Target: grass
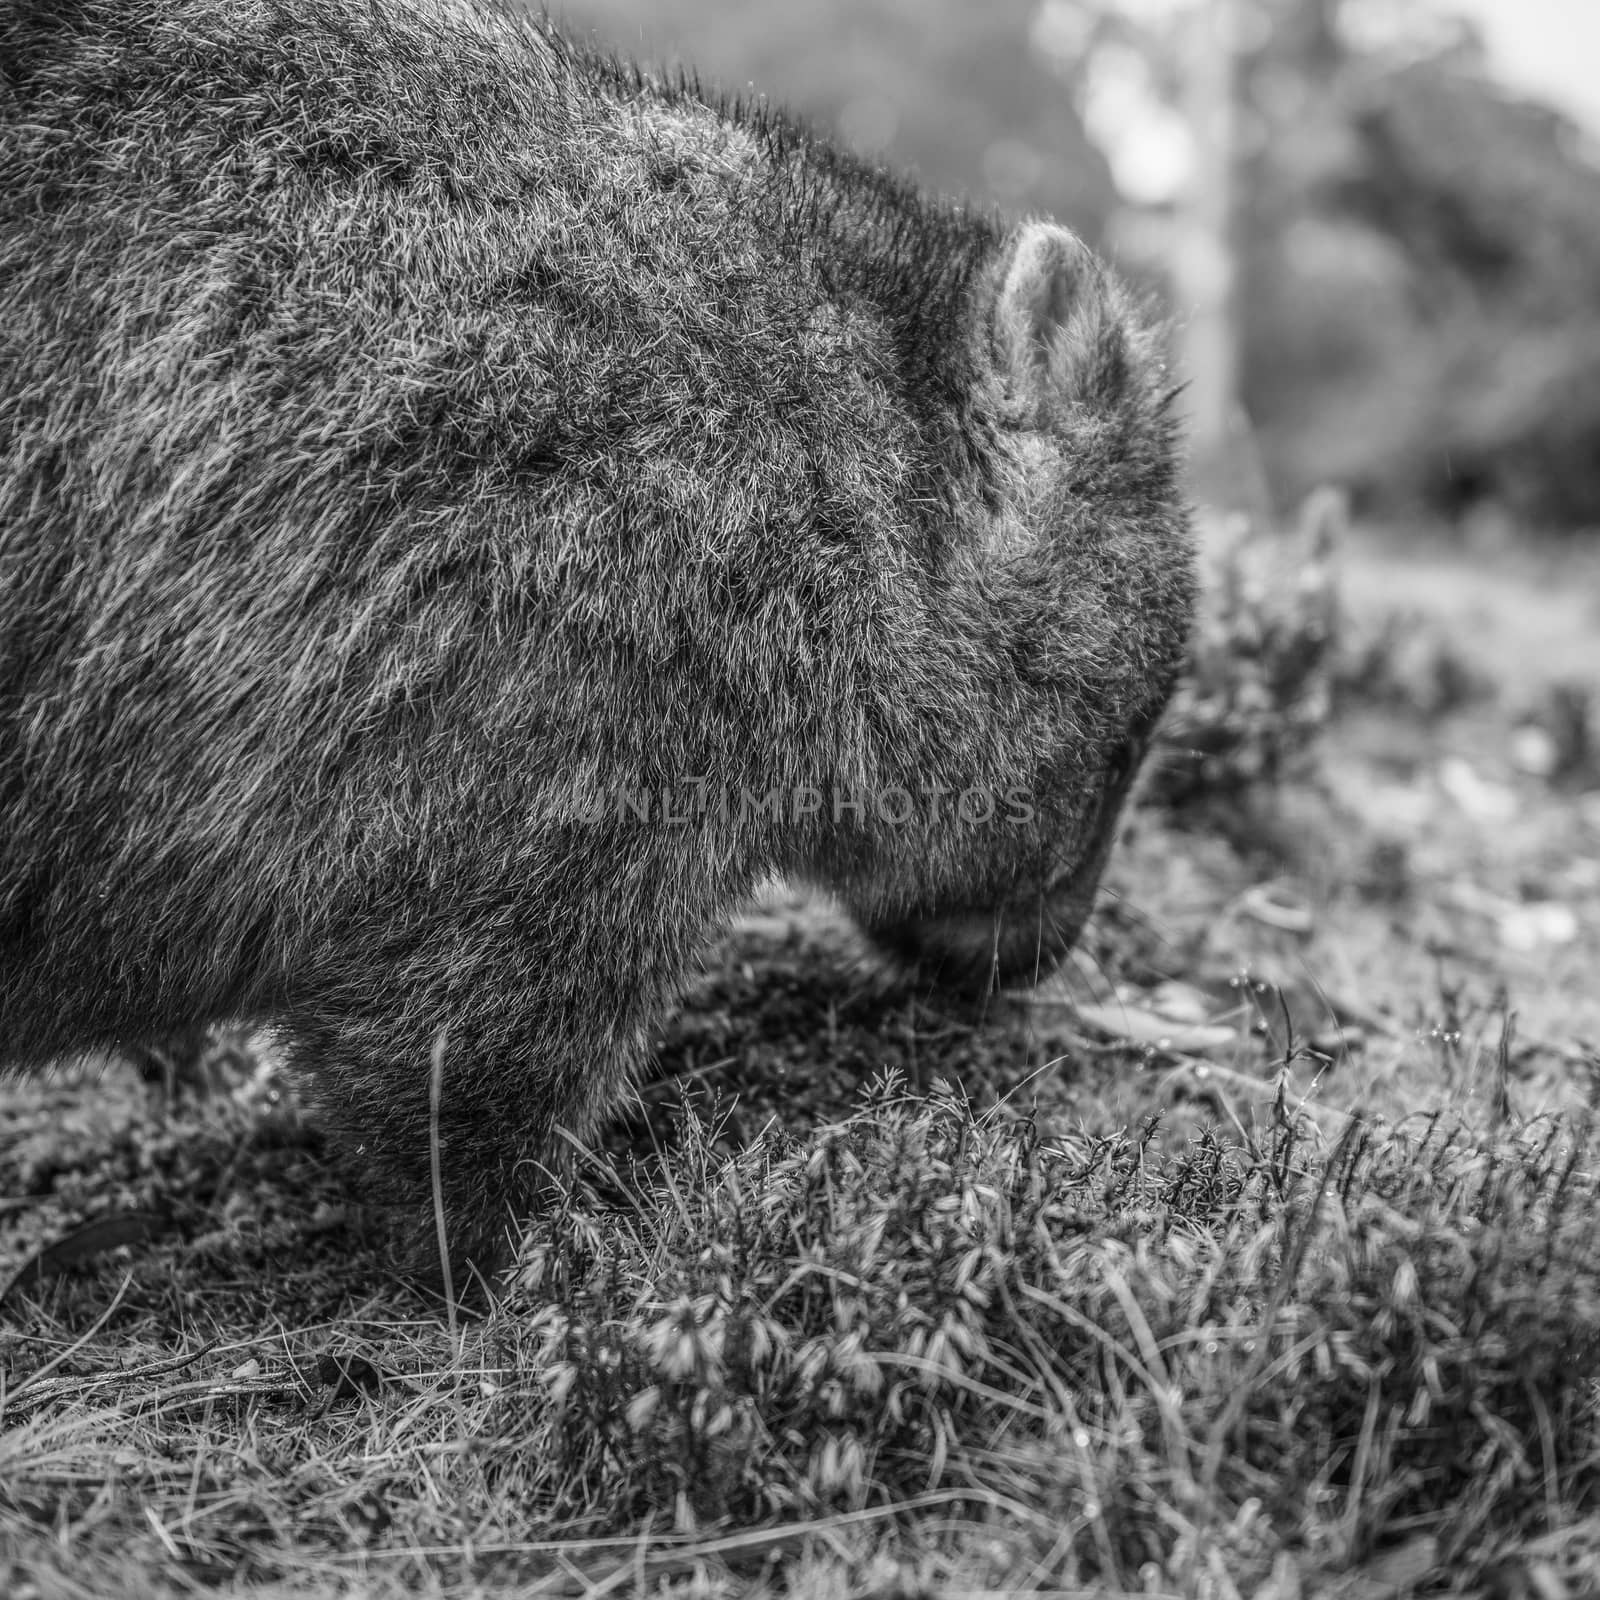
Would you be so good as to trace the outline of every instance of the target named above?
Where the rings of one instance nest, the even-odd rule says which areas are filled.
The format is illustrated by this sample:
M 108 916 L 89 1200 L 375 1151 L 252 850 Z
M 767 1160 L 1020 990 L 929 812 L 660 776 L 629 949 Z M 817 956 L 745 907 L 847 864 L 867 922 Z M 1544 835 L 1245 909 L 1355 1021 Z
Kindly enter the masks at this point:
M 885 1078 L 851 1117 L 798 1139 L 775 1131 L 725 1154 L 714 1121 L 681 1113 L 672 1161 L 625 1170 L 600 1162 L 530 1234 L 492 1309 L 450 1341 L 438 1319 L 277 1330 L 246 1339 L 202 1302 L 179 1311 L 189 1352 L 174 1356 L 159 1288 L 130 1271 L 97 1322 L 5 1394 L 0 1470 L 10 1595 L 89 1593 L 131 1567 L 158 1593 L 195 1584 L 262 1592 L 638 1592 L 664 1581 L 702 1593 L 780 1592 L 808 1562 L 814 1593 L 1276 1593 L 1407 1550 L 1431 1572 L 1484 1573 L 1555 1528 L 1596 1536 L 1595 1463 L 1600 1457 L 1600 1258 L 1590 1146 L 1557 1123 L 1488 1141 L 1435 1117 L 1381 1136 L 1354 1122 L 1332 1148 L 1285 1103 L 1255 1150 L 1203 1136 L 1163 1155 L 1156 1132 L 1046 1137 L 1035 1118 L 975 1111 L 946 1088 L 918 1097 Z M 1600 1580 L 1600 1544 L 1582 1573 Z
M 656 1044 L 657 1078 L 592 1151 L 562 1205 L 531 1224 L 511 1272 L 468 1296 L 455 1326 L 425 1290 L 396 1282 L 316 1136 L 252 1042 L 226 1036 L 186 1059 L 82 1069 L 0 1090 L 0 1254 L 28 1271 L 0 1301 L 0 1592 L 15 1599 L 110 1595 L 1159 1595 L 1249 1600 L 1449 1594 L 1546 1599 L 1600 1592 L 1600 1254 L 1589 1110 L 1600 1088 L 1594 833 L 1579 784 L 1519 778 L 1501 754 L 1539 692 L 1497 670 L 1445 706 L 1405 687 L 1445 681 L 1429 658 L 1396 667 L 1380 630 L 1339 663 L 1327 649 L 1278 671 L 1328 594 L 1232 586 L 1184 706 L 1210 764 L 1133 824 L 1082 971 L 974 1011 L 875 967 L 827 912 L 772 904 L 735 927 Z M 1489 829 L 1436 782 L 1447 761 L 1466 761 L 1515 792 L 1517 811 Z M 1506 907 L 1576 906 L 1579 938 L 1523 950 Z M 1455 681 L 1470 628 L 1442 633 Z

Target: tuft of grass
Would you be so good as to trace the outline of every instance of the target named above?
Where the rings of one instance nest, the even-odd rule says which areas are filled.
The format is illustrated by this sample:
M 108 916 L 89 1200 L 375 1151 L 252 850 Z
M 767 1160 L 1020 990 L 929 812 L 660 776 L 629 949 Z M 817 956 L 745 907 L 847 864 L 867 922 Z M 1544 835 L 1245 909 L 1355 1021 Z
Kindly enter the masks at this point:
M 580 1191 L 530 1236 L 514 1283 L 529 1308 L 523 1384 L 506 1389 L 499 1426 L 537 1438 L 550 1474 L 543 1514 L 596 1532 L 663 1517 L 677 1533 L 880 1510 L 911 1520 L 931 1503 L 991 1534 L 990 1587 L 1187 1587 L 1195 1571 L 1219 1560 L 1245 1593 L 1286 1553 L 1314 1568 L 1344 1569 L 1424 1530 L 1440 1565 L 1471 1567 L 1587 1503 L 1600 1375 L 1600 1287 L 1586 1146 L 1557 1133 L 1483 1146 L 1430 1121 L 1415 1134 L 1355 1132 L 1335 1150 L 1315 1155 L 1290 1121 L 1256 1157 L 1203 1138 L 1162 1159 L 1150 1129 L 1113 1138 L 1042 1139 L 1033 1123 L 977 1119 L 950 1095 L 910 1104 L 889 1081 L 855 1117 L 798 1145 L 775 1136 L 719 1161 L 704 1127 L 680 1143 L 688 1164 L 623 1210 L 596 1206 Z

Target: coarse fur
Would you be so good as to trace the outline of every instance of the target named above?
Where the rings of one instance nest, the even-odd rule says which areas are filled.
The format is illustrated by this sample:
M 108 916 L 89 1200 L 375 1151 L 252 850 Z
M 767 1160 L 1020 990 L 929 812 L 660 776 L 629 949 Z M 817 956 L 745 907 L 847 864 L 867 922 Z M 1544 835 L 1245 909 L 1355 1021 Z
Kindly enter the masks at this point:
M 970 983 L 1048 966 L 1072 943 L 1087 912 L 1122 798 L 1179 664 L 1192 598 L 1191 553 L 1156 342 L 1117 281 L 1066 231 L 1038 221 L 1013 227 L 926 199 L 778 115 L 590 56 L 542 22 L 460 0 L 0 0 L 0 1048 L 23 1064 L 225 1017 L 271 1023 L 380 1198 L 426 1203 L 430 1051 L 444 1033 L 443 1194 L 457 1248 L 483 1253 L 537 1192 L 559 1126 L 582 1130 L 615 1102 L 708 930 L 757 882 L 778 873 L 833 889 L 879 942 Z

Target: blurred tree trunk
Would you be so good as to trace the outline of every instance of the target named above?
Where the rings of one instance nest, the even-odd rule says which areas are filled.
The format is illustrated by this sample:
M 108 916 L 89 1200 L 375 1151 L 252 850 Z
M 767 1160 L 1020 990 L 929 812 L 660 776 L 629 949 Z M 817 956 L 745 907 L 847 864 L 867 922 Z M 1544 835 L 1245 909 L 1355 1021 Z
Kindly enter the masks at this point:
M 1189 20 L 1183 76 L 1185 108 L 1194 139 L 1195 162 L 1187 192 L 1181 204 L 1174 275 L 1183 322 L 1182 362 L 1186 380 L 1192 486 L 1201 502 L 1227 509 L 1245 509 L 1256 496 L 1238 399 L 1238 340 L 1235 322 L 1237 123 L 1238 119 L 1237 0 L 1203 0 Z
M 1278 0 L 1275 10 L 1280 54 L 1310 77 L 1334 70 L 1343 58 L 1336 24 L 1337 0 Z

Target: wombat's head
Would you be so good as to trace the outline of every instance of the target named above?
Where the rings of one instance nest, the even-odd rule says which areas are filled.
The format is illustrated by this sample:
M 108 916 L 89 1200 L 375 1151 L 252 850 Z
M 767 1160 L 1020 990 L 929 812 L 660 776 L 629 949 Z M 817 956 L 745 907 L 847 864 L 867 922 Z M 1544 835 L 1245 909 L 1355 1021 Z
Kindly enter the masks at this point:
M 952 981 L 978 987 L 1047 972 L 1072 945 L 1088 916 L 1122 809 L 1180 667 L 1193 606 L 1192 540 L 1179 484 L 1173 394 L 1153 332 L 1116 279 L 1064 228 L 1030 222 L 1013 233 L 975 285 L 969 309 L 969 352 L 996 419 L 996 456 L 1005 464 L 991 506 L 964 547 L 992 662 L 1000 652 L 996 716 L 1016 737 L 981 753 L 1010 799 L 996 823 L 968 835 L 976 856 L 928 872 L 939 885 L 887 917 L 870 919 L 873 938 Z

